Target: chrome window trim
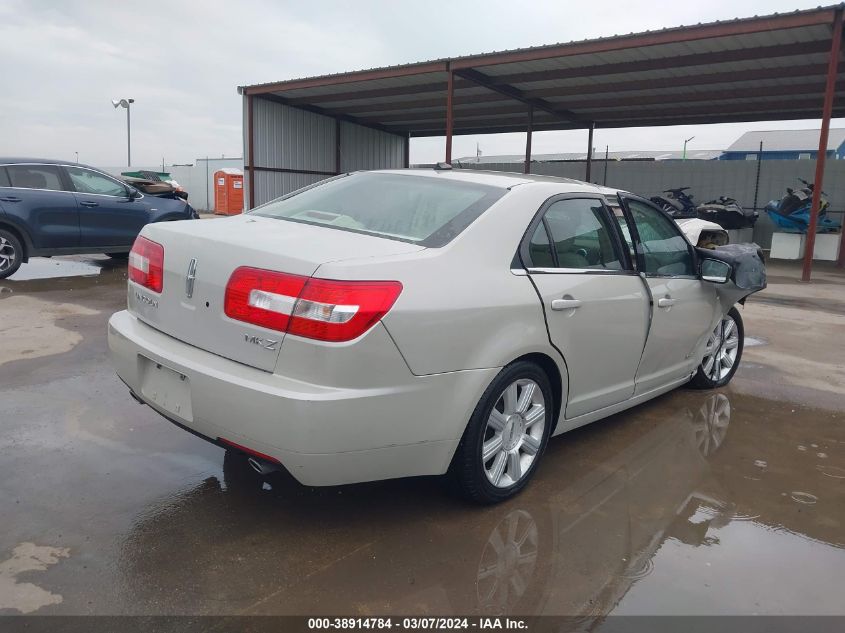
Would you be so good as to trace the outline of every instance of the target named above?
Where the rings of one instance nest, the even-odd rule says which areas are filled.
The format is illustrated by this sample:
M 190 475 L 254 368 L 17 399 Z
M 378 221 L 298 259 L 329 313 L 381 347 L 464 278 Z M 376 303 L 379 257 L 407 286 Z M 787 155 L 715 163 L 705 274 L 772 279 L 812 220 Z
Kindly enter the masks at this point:
M 639 276 L 639 272 L 622 269 L 603 269 L 581 268 L 574 268 L 534 267 L 529 267 L 527 270 L 528 274 L 587 274 L 610 275 Z
M 0 167 L 19 166 L 49 166 L 61 168 L 65 168 L 72 167 L 87 170 L 104 176 L 119 183 L 122 181 L 102 171 L 90 167 L 84 166 L 74 163 L 69 164 L 59 163 L 19 162 L 21 163 L 0 163 Z M 45 191 L 85 195 L 94 195 L 120 199 L 120 196 L 115 196 L 108 194 L 92 194 L 63 189 L 59 190 L 37 188 L 15 187 L 10 185 L 9 187 L 0 186 L 0 189 L 22 189 L 32 191 Z M 146 195 L 136 189 L 140 195 L 140 198 L 126 198 L 130 200 L 135 199 L 143 199 Z M 127 182 L 122 184 L 129 186 Z

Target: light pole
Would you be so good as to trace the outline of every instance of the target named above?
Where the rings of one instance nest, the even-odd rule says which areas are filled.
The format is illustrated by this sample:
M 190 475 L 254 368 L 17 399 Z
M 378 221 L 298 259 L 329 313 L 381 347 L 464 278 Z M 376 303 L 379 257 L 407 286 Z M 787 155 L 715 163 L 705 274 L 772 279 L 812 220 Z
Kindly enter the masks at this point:
M 115 108 L 122 107 L 127 110 L 127 165 L 131 167 L 131 143 L 130 120 L 130 105 L 134 103 L 134 99 L 130 98 L 129 99 L 124 98 L 120 99 L 116 99 L 112 100 L 112 103 Z
M 78 151 L 76 152 L 74 152 L 76 156 L 76 161 L 75 161 L 78 165 L 79 161 L 79 155 Z
M 686 160 L 686 153 L 687 143 L 695 138 L 694 136 L 685 140 L 684 143 L 682 156 L 682 160 Z

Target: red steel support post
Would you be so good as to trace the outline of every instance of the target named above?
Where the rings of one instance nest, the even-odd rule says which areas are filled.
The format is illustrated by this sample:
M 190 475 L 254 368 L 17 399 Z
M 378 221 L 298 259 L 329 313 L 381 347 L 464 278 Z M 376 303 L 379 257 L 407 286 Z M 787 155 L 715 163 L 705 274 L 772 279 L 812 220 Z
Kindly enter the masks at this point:
M 833 24 L 833 33 L 829 59 L 818 151 L 816 165 L 810 220 L 806 238 L 802 275 L 802 282 L 809 282 L 811 278 L 813 255 L 819 211 L 830 123 L 832 112 L 843 27 L 843 11 L 841 8 L 836 11 Z
M 453 105 L 454 77 L 450 67 L 448 71 L 447 87 L 446 138 L 445 163 L 451 163 L 452 157 L 452 145 L 453 123 Z
M 255 181 L 254 158 L 254 129 L 253 96 L 248 94 L 247 97 L 247 128 L 248 144 L 247 148 L 249 195 L 248 206 L 249 210 L 255 207 Z
M 526 140 L 526 144 L 524 166 L 524 173 L 529 175 L 531 167 L 531 150 L 532 142 L 533 120 L 533 106 L 529 104 L 528 115 L 528 119 Z
M 591 122 L 589 127 L 588 136 L 588 150 L 586 158 L 586 171 L 585 178 L 586 182 L 590 182 L 591 180 L 592 163 L 593 149 L 594 122 Z
M 341 122 L 339 118 L 335 118 L 335 135 L 336 139 L 335 150 L 335 173 L 339 175 L 341 172 Z

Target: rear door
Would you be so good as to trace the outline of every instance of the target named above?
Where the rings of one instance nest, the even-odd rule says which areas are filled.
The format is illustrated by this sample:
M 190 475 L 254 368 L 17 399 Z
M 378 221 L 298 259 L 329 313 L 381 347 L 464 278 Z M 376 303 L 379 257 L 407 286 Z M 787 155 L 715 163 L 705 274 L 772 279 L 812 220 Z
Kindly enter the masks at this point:
M 72 184 L 79 209 L 80 237 L 80 246 L 100 248 L 108 246 L 130 246 L 141 229 L 149 220 L 150 213 L 143 199 L 130 198 L 126 185 L 100 172 L 77 166 L 67 166 L 65 169 Z
M 67 190 L 60 167 L 50 164 L 12 164 L 5 166 L 9 186 L 0 186 L 0 203 L 7 215 L 13 216 L 27 229 L 36 249 L 52 249 L 73 248 L 79 246 L 79 219 L 76 202 L 71 192 Z
M 551 342 L 563 354 L 569 374 L 569 390 L 565 418 L 571 418 L 624 401 L 633 395 L 635 375 L 646 338 L 649 301 L 644 285 L 630 264 L 605 205 L 600 198 L 581 194 L 555 197 L 546 203 L 529 229 L 529 237 L 522 249 L 521 256 L 543 303 Z
M 713 326 L 719 306 L 713 285 L 702 281 L 698 276 L 694 250 L 673 220 L 645 200 L 620 194 L 620 201 L 626 212 L 626 230 L 633 235 L 639 268 L 649 288 L 652 303 L 649 333 L 636 378 L 636 394 L 640 394 L 681 379 L 694 369 L 697 349 L 703 344 Z

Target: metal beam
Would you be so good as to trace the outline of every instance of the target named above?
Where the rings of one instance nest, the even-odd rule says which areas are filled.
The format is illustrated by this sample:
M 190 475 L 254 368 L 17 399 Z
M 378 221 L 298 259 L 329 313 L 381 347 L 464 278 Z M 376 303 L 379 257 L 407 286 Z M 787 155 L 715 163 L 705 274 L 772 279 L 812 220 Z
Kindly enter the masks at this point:
M 829 52 L 829 41 L 821 40 L 780 45 L 744 48 L 684 55 L 671 55 L 633 61 L 580 66 L 491 76 L 493 83 L 516 84 L 607 75 L 624 75 L 633 73 L 698 66 L 709 66 L 724 63 L 792 57 L 803 58 L 808 55 Z
M 488 76 L 476 70 L 469 68 L 465 68 L 460 71 L 456 71 L 456 74 L 477 84 L 494 91 L 531 106 L 534 108 L 551 114 L 557 118 L 570 121 L 578 121 L 579 119 L 575 114 L 564 109 L 557 108 L 542 99 L 528 97 L 520 90 L 511 86 L 493 83 Z
M 749 81 L 759 80 L 817 76 L 821 82 L 826 75 L 826 64 L 823 62 L 818 64 L 803 64 L 790 66 L 739 71 L 721 71 L 702 74 L 693 73 L 687 76 L 671 77 L 657 77 L 624 81 L 610 81 L 599 84 L 583 84 L 559 86 L 525 91 L 526 96 L 542 98 L 549 97 L 562 97 L 591 96 L 597 94 L 646 90 L 683 88 L 685 87 L 718 84 L 744 84 Z M 845 65 L 840 64 L 840 70 L 845 69 Z
M 339 118 L 335 118 L 335 173 L 340 175 L 341 171 L 341 121 Z
M 524 166 L 524 174 L 530 174 L 531 158 L 532 132 L 533 132 L 533 106 L 529 105 L 528 110 L 528 117 L 526 133 L 526 144 Z
M 253 105 L 254 97 L 251 95 L 247 95 L 247 133 L 248 143 L 247 150 L 249 194 L 248 198 L 249 210 L 255 207 L 255 186 L 254 153 L 254 110 Z M 205 168 L 208 169 L 207 163 Z
M 454 118 L 453 111 L 454 83 L 454 74 L 449 70 L 446 95 L 446 135 L 445 158 L 445 163 L 451 163 L 452 157 L 452 142 Z
M 333 111 L 312 105 L 292 104 L 288 99 L 272 94 L 264 94 L 259 98 L 302 110 L 308 111 L 313 113 L 351 123 L 372 129 L 396 135 L 404 135 L 403 131 L 392 129 L 376 122 L 372 122 L 337 111 Z
M 588 149 L 587 149 L 585 177 L 586 182 L 591 182 L 592 159 L 593 153 L 593 140 L 595 123 L 591 122 L 588 131 Z
M 443 108 L 442 94 L 448 88 L 445 82 L 438 95 L 434 97 L 411 100 L 390 101 L 360 105 L 337 107 L 347 114 L 358 115 L 364 115 L 394 112 L 403 112 L 433 108 Z M 510 98 L 497 93 L 483 94 L 461 95 L 457 93 L 457 80 L 454 87 L 456 92 L 454 99 L 454 106 L 467 106 L 490 103 L 498 103 L 505 104 L 513 102 Z
M 404 147 L 404 155 L 403 166 L 408 169 L 410 165 L 409 155 L 410 157 L 410 140 L 412 134 L 408 133 L 405 138 Z
M 823 94 L 825 89 L 825 81 L 823 77 L 814 81 L 760 88 L 748 88 L 746 85 L 742 91 L 734 87 L 710 91 L 705 94 L 708 102 L 716 101 L 723 103 L 731 101 L 783 96 L 786 89 L 792 94 L 807 97 L 816 94 Z M 585 108 L 620 108 L 632 106 L 662 105 L 668 102 L 673 104 L 692 103 L 700 103 L 704 98 L 701 92 L 690 92 L 678 94 L 660 92 L 655 94 L 626 97 L 601 98 L 567 101 L 569 107 L 578 110 Z M 845 79 L 836 83 L 836 91 L 845 91 Z
M 809 224 L 807 234 L 802 274 L 802 281 L 809 282 L 811 278 L 813 256 L 823 180 L 829 132 L 834 100 L 839 57 L 840 53 L 843 27 L 843 9 L 839 8 L 835 13 L 826 84 L 819 141 Z
M 834 8 L 825 8 L 764 17 L 759 17 L 700 25 L 674 28 L 659 31 L 580 42 L 506 52 L 465 57 L 451 62 L 453 69 L 474 68 L 491 65 L 512 63 L 587 54 L 600 53 L 667 44 L 673 44 L 724 37 L 820 25 L 830 25 L 834 17 Z
M 241 87 L 239 89 L 243 94 L 252 95 L 261 95 L 276 92 L 282 90 L 289 91 L 353 83 L 405 77 L 422 74 L 442 72 L 447 70 L 448 62 L 444 61 L 428 62 L 353 72 L 284 81 L 265 84 Z

